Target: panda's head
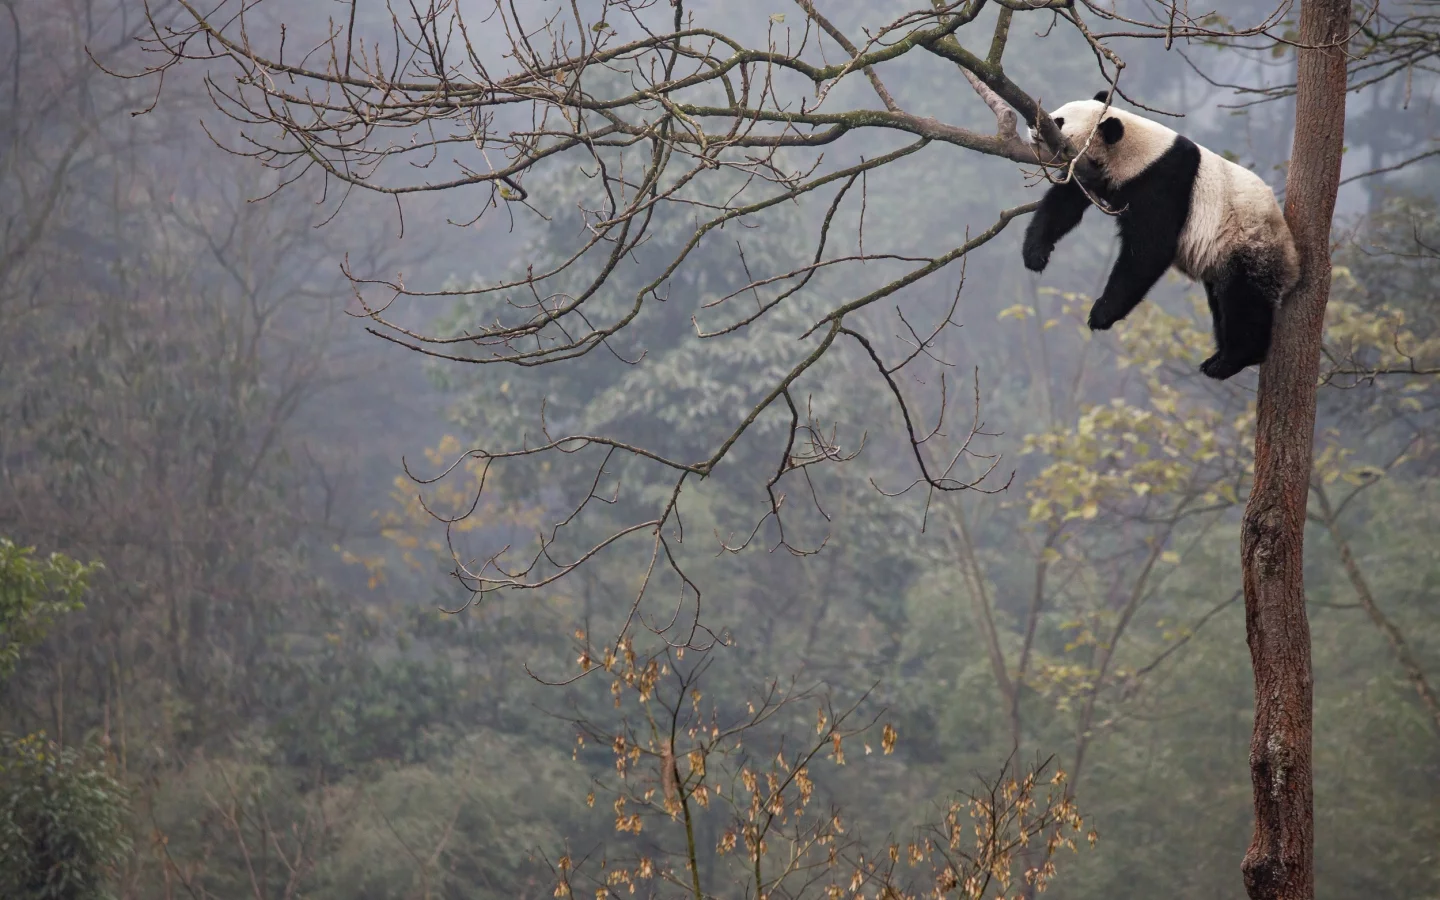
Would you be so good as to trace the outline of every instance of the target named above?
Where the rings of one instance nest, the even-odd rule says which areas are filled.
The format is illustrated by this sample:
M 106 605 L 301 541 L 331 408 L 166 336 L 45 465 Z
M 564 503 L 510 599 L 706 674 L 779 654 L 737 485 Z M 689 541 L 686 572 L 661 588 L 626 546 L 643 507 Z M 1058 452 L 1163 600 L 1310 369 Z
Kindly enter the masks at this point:
M 1123 183 L 1136 175 L 1170 148 L 1176 137 L 1174 132 L 1158 123 L 1105 104 L 1106 92 L 1100 92 L 1092 99 L 1069 102 L 1051 112 L 1050 116 L 1073 151 L 1081 154 L 1075 170 L 1085 178 L 1103 177 L 1114 183 Z M 1037 131 L 1032 129 L 1031 138 L 1039 147 L 1044 145 Z

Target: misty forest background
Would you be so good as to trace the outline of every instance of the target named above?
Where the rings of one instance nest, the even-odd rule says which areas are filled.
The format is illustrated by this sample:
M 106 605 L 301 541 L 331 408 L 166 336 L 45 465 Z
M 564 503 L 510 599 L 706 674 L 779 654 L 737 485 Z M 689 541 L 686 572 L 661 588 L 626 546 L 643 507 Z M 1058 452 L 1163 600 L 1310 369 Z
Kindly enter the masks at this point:
M 518 898 L 552 896 L 571 871 L 686 841 L 677 818 L 648 814 L 642 829 L 609 794 L 624 773 L 639 797 L 670 792 L 652 759 L 595 739 L 642 715 L 621 661 L 574 681 L 586 635 L 615 635 L 651 560 L 648 541 L 621 542 L 544 590 L 474 597 L 451 573 L 455 562 L 526 546 L 588 490 L 598 456 L 490 470 L 486 501 L 447 533 L 434 516 L 467 511 L 484 467 L 471 458 L 436 483 L 434 478 L 472 447 L 533 442 L 541 419 L 693 457 L 742 417 L 839 279 L 822 269 L 771 328 L 712 343 L 693 339 L 693 307 L 812 254 L 829 195 L 778 206 L 702 245 L 668 286 L 674 302 L 638 319 L 618 348 L 535 370 L 442 363 L 370 335 L 343 267 L 424 290 L 489 281 L 571 253 L 576 223 L 512 205 L 469 226 L 489 192 L 460 190 L 406 201 L 403 225 L 388 198 L 301 184 L 270 195 L 276 175 L 215 145 L 242 127 L 216 113 L 195 65 L 170 71 L 158 106 L 154 79 L 122 80 L 98 70 L 139 71 L 144 8 L 137 0 L 11 0 L 0 18 L 0 706 L 0 861 L 18 874 L 42 819 L 66 837 L 71 882 L 42 889 L 12 873 L 5 897 Z M 808 401 L 853 461 L 814 472 L 818 508 L 792 484 L 787 541 L 818 556 L 777 550 L 773 522 L 736 553 L 763 508 L 782 421 L 760 420 L 711 478 L 686 487 L 684 562 L 718 646 L 667 655 L 653 696 L 740 722 L 773 684 L 797 695 L 731 747 L 736 773 L 824 737 L 808 768 L 815 800 L 879 856 L 945 814 L 947 797 L 1052 756 L 1097 843 L 1056 855 L 1055 897 L 1239 897 L 1238 866 L 1252 827 L 1247 755 L 1253 702 L 1237 553 L 1253 433 L 1254 370 L 1221 384 L 1197 375 L 1211 342 L 1202 291 L 1172 276 L 1117 330 L 1090 336 L 1082 319 L 1114 256 L 1111 223 L 1093 213 L 1038 278 L 1020 266 L 1021 219 L 959 266 L 896 295 L 912 321 L 956 311 L 942 344 L 949 416 L 936 458 L 953 455 L 980 411 L 969 461 L 984 490 L 890 496 L 917 476 L 888 387 L 855 345 L 826 364 Z M 1356 369 L 1432 367 L 1440 355 L 1440 158 L 1428 158 L 1342 187 L 1306 572 L 1314 644 L 1317 897 L 1440 899 L 1440 712 L 1423 693 L 1440 678 L 1440 375 L 1355 375 Z M 1126 50 L 1125 84 L 1148 104 L 1186 112 L 1177 129 L 1283 187 L 1293 113 L 1286 97 L 1253 106 L 1226 85 L 1279 84 L 1293 76 L 1293 50 L 1258 53 L 1147 41 Z M 937 143 L 868 177 L 833 215 L 874 244 L 920 255 L 960 244 L 1004 209 L 1039 197 L 1014 164 Z M 1440 128 L 1435 79 L 1423 64 L 1350 98 L 1345 175 L 1390 167 L 1433 150 Z M 1104 87 L 1083 44 L 1024 28 L 1014 35 L 1006 70 L 1053 107 Z M 942 59 L 907 57 L 886 77 L 915 111 L 987 131 L 991 114 Z M 625 462 L 611 472 L 626 490 L 572 525 L 571 547 L 596 543 L 674 483 Z M 626 303 L 694 230 L 682 207 L 664 207 L 646 248 L 612 274 L 613 303 Z M 727 817 L 719 802 L 695 812 L 699 868 L 718 896 L 749 896 L 743 880 L 728 888 Z M 525 182 L 535 209 L 572 209 L 595 189 L 573 163 Z M 459 332 L 473 317 L 465 301 L 439 297 L 392 313 L 421 327 Z M 779 4 L 725 0 L 734 28 L 763 34 Z M 330 5 L 286 3 L 274 10 L 291 28 L 322 27 Z M 870 0 L 828 0 L 827 15 L 845 29 L 873 20 Z M 826 724 L 854 704 L 863 732 L 844 738 Z M 890 152 L 894 138 L 860 133 L 851 155 Z M 887 336 L 903 329 L 892 304 L 874 314 Z M 838 876 L 826 869 L 807 887 L 821 896 Z

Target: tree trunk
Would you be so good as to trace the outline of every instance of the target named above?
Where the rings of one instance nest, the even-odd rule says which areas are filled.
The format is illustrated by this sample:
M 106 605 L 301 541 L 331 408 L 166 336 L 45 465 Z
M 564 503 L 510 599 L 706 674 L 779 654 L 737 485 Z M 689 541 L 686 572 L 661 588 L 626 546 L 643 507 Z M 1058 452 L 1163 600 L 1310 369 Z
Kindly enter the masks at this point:
M 1254 834 L 1241 868 L 1251 900 L 1313 900 L 1312 682 L 1309 633 L 1303 581 L 1303 536 L 1312 456 L 1320 346 L 1330 283 L 1329 235 L 1340 176 L 1346 93 L 1346 60 L 1343 47 L 1351 12 L 1349 0 L 1302 0 L 1297 71 L 1296 124 L 1286 190 L 1285 214 L 1298 246 L 1303 278 L 1277 315 L 1273 346 L 1259 378 L 1254 484 L 1245 513 L 1242 531 L 1242 557 L 1248 643 L 1255 677 L 1255 721 L 1250 754 L 1255 816 Z

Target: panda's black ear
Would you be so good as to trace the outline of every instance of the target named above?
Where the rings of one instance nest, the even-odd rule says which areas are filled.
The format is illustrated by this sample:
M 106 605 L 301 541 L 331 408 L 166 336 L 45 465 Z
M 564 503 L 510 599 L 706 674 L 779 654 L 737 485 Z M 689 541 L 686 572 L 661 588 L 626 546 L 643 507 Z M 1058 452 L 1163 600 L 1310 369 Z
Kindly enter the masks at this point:
M 1101 91 L 1095 94 L 1093 99 L 1098 102 L 1105 103 L 1109 95 L 1109 91 Z
M 1105 142 L 1112 145 L 1118 142 L 1122 137 L 1124 133 L 1124 127 L 1122 122 L 1117 118 L 1111 117 L 1102 121 L 1099 126 L 1099 133 Z

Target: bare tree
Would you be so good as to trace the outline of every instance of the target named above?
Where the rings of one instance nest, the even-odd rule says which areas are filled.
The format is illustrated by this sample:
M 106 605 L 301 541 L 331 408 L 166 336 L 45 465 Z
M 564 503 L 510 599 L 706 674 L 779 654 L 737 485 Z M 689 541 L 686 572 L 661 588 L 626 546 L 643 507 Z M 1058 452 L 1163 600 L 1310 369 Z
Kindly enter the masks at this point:
M 606 0 L 588 17 L 575 5 L 530 9 L 498 1 L 480 18 L 452 0 L 388 7 L 378 24 L 350 4 L 347 16 L 312 29 L 276 27 L 253 0 L 228 0 L 212 11 L 178 0 L 184 25 L 154 28 L 148 43 L 162 76 L 186 60 L 203 64 L 215 103 L 246 127 L 234 149 L 297 179 L 312 172 L 343 191 L 360 188 L 391 195 L 400 211 L 407 196 L 470 187 L 488 192 L 482 212 L 559 214 L 529 207 L 536 182 L 566 169 L 592 177 L 594 202 L 576 211 L 574 251 L 557 265 L 472 289 L 422 290 L 395 279 L 352 277 L 373 333 L 417 351 L 457 363 L 535 367 L 605 351 L 629 361 L 621 337 L 648 306 L 666 301 L 694 248 L 726 226 L 753 224 L 776 206 L 829 194 L 812 259 L 794 268 L 752 274 L 739 242 L 739 282 L 695 310 L 695 338 L 713 341 L 774 324 L 793 296 L 825 279 L 841 293 L 802 331 L 779 377 L 751 387 L 751 406 L 696 457 L 681 457 L 605 434 L 552 430 L 541 415 L 540 437 L 513 448 L 471 450 L 485 472 L 516 461 L 589 452 L 597 457 L 578 499 L 520 561 L 497 553 L 474 564 L 457 559 L 458 574 L 474 592 L 547 586 L 629 536 L 645 536 L 649 564 L 614 646 L 637 622 L 654 574 L 668 570 L 681 587 L 675 609 L 650 627 L 678 645 L 703 645 L 698 591 L 677 562 L 682 488 L 714 475 L 758 419 L 773 414 L 787 420 L 755 531 L 770 524 L 789 550 L 780 519 L 787 488 L 807 491 L 812 468 L 853 458 L 804 399 L 822 362 L 848 343 L 894 397 L 917 487 L 928 493 L 989 489 L 995 465 L 971 441 L 986 435 L 977 410 L 952 455 L 939 455 L 929 439 L 944 428 L 945 390 L 926 416 L 899 377 L 909 365 L 927 366 L 955 307 L 927 325 L 900 317 L 898 342 L 876 338 L 875 305 L 932 277 L 993 239 L 1032 206 L 1010 208 L 963 242 L 935 255 L 864 247 L 865 180 L 935 142 L 1014 161 L 1064 177 L 1068 154 L 1036 96 L 1012 80 L 1002 64 L 1016 15 L 1074 30 L 1092 51 L 1110 94 L 1143 106 L 1122 84 L 1121 40 L 1272 40 L 1288 3 L 1252 25 L 1234 28 L 1191 17 L 1183 6 L 1143 6 L 1132 15 L 1086 0 L 939 0 L 890 17 L 853 38 L 808 0 L 796 0 L 797 22 L 776 12 L 752 41 L 734 21 L 714 28 L 682 3 Z M 1307 278 L 1279 317 L 1271 360 L 1262 368 L 1255 483 L 1244 525 L 1245 594 L 1258 702 L 1252 755 L 1257 823 L 1244 871 L 1253 898 L 1300 898 L 1312 895 L 1309 648 L 1301 570 L 1301 542 L 1311 453 L 1320 337 L 1328 291 L 1328 230 L 1338 184 L 1351 7 L 1335 0 L 1303 0 L 1298 40 L 1297 125 L 1286 211 L 1302 251 Z M 993 135 L 913 114 L 886 84 L 886 67 L 913 53 L 952 62 L 996 117 Z M 668 489 L 649 511 L 594 542 L 561 556 L 560 534 L 589 509 L 615 503 L 620 488 L 609 467 L 624 456 L 669 474 Z M 695 223 L 691 237 L 633 296 L 615 299 L 606 288 L 615 272 L 644 249 L 660 208 L 684 205 Z M 396 301 L 439 297 L 477 300 L 485 311 L 453 334 L 435 334 L 405 324 Z M 866 132 L 888 133 L 909 141 L 838 165 L 832 160 L 847 139 Z M 985 55 L 964 49 L 957 34 L 987 27 Z M 852 227 L 854 250 L 833 251 L 839 221 Z M 870 288 L 861 263 L 896 273 Z M 1018 136 L 1018 117 L 1043 136 L 1043 147 Z M 837 213 L 859 184 L 859 214 Z M 863 78 L 873 102 L 848 89 Z
M 1433 147 L 1341 179 L 1347 96 L 1403 79 L 1403 103 L 1408 106 L 1414 78 L 1434 77 L 1438 25 L 1432 2 L 1353 5 L 1306 0 L 1301 4 L 1295 81 L 1267 87 L 1228 84 L 1258 103 L 1293 97 L 1297 110 L 1284 210 L 1301 252 L 1303 279 L 1277 319 L 1273 349 L 1261 372 L 1258 400 L 1254 483 L 1245 514 L 1242 552 L 1249 642 L 1255 674 L 1256 717 L 1250 755 L 1257 824 L 1243 867 L 1251 898 L 1308 898 L 1313 896 L 1312 685 L 1309 630 L 1303 580 L 1303 540 L 1309 495 L 1315 494 L 1319 511 L 1310 515 L 1327 528 L 1362 607 L 1386 637 L 1426 709 L 1434 716 L 1435 696 L 1399 631 L 1379 610 L 1337 526 L 1337 512 L 1320 481 L 1311 484 L 1317 383 L 1435 374 L 1398 345 L 1378 362 L 1362 364 L 1331 356 L 1322 380 L 1319 365 L 1331 284 L 1331 227 L 1340 185 L 1405 168 L 1440 154 Z M 1417 227 L 1414 240 L 1422 253 L 1426 250 Z
M 525 558 L 499 553 L 468 563 L 457 556 L 457 574 L 474 592 L 543 587 L 632 535 L 649 540 L 650 574 L 666 571 L 680 586 L 674 641 L 697 641 L 698 592 L 676 561 L 682 489 L 714 475 L 758 419 L 771 416 L 789 420 L 751 539 L 764 528 L 793 553 L 811 552 L 787 540 L 782 518 L 787 492 L 812 495 L 811 469 L 852 459 L 856 442 L 844 445 L 806 400 L 826 359 L 848 344 L 894 399 L 917 488 L 929 493 L 1001 489 L 976 408 L 951 453 L 940 454 L 928 440 L 948 427 L 949 381 L 939 377 L 940 401 L 921 405 L 905 381 L 909 367 L 945 368 L 934 352 L 955 307 L 928 324 L 899 316 L 899 340 L 881 340 L 875 305 L 932 277 L 992 240 L 1032 205 L 1009 208 L 957 246 L 931 256 L 865 246 L 865 187 L 868 176 L 938 142 L 1063 173 L 1067 153 L 1039 101 L 1010 78 L 1002 63 L 1015 15 L 1036 16 L 1074 30 L 1094 52 L 1102 82 L 1123 98 L 1124 61 L 1111 45 L 1124 37 L 1175 40 L 1265 35 L 1282 13 L 1242 29 L 1219 29 L 1172 8 L 1127 16 L 1087 0 L 941 0 L 898 14 L 852 38 L 808 0 L 797 0 L 798 23 L 774 13 L 751 41 L 711 26 L 679 0 L 669 5 L 611 0 L 589 15 L 574 7 L 524 12 L 499 2 L 481 18 L 452 0 L 392 8 L 375 18 L 351 4 L 346 17 L 307 28 L 273 22 L 257 0 L 234 0 L 211 12 L 183 0 L 184 26 L 155 26 L 147 45 L 160 59 L 148 72 L 165 75 L 184 61 L 201 61 L 216 105 L 246 126 L 232 149 L 298 178 L 309 172 L 344 191 L 360 188 L 391 195 L 402 215 L 406 198 L 469 187 L 487 192 L 480 213 L 553 217 L 568 211 L 532 208 L 533 184 L 558 172 L 580 170 L 592 179 L 592 201 L 574 212 L 574 249 L 556 265 L 474 288 L 421 290 L 395 278 L 352 277 L 373 333 L 441 360 L 532 368 L 601 351 L 638 362 L 623 336 L 644 310 L 669 298 L 694 250 L 724 229 L 751 226 L 779 205 L 830 195 L 811 257 L 798 266 L 751 273 L 741 240 L 736 260 L 743 277 L 694 311 L 695 339 L 718 341 L 775 324 L 797 294 L 822 283 L 846 292 L 799 330 L 779 376 L 749 387 L 749 407 L 696 456 L 681 456 L 605 434 L 553 430 L 542 414 L 521 447 L 472 449 L 488 470 L 536 457 L 593 454 L 589 483 Z M 996 118 L 988 135 L 910 112 L 885 83 L 885 67 L 910 54 L 932 55 L 953 63 Z M 610 474 L 623 456 L 671 475 L 665 499 L 593 543 L 561 548 L 560 539 L 589 508 L 613 503 L 618 489 Z M 644 251 L 661 209 L 684 206 L 694 224 L 690 239 L 629 298 L 608 291 L 614 272 Z M 464 297 L 481 311 L 453 333 L 436 334 L 405 323 L 398 301 Z M 838 165 L 813 152 L 868 131 L 896 135 L 888 150 Z M 988 28 L 986 55 L 969 52 L 956 37 L 965 28 Z M 1045 146 L 1018 135 L 1020 116 L 1046 138 Z M 633 621 L 652 582 L 648 575 L 634 598 Z M 849 89 L 861 77 L 874 103 Z
M 26 313 L 43 291 L 35 285 L 53 259 L 41 259 L 45 238 L 64 222 L 75 204 L 66 186 L 85 179 L 101 164 L 95 146 L 103 123 L 114 126 L 119 115 L 135 105 L 141 94 L 116 89 L 96 68 L 92 60 L 114 65 L 118 52 L 136 38 L 141 23 L 125 17 L 123 8 L 93 0 L 68 4 L 61 10 L 29 0 L 8 0 L 0 29 L 0 107 L 0 276 L 0 314 L 11 317 Z M 117 139 L 107 143 L 113 152 L 123 152 Z M 80 42 L 89 44 L 89 59 Z
M 982 779 L 980 790 L 937 804 L 940 821 L 925 824 L 905 846 L 893 839 L 870 847 L 860 835 L 867 823 L 864 811 L 845 815 L 824 803 L 824 764 L 845 765 L 846 749 L 869 756 L 874 740 L 884 756 L 893 752 L 898 736 L 892 725 L 861 713 L 869 694 L 842 708 L 820 692 L 772 681 L 745 697 L 718 703 L 705 698 L 700 685 L 713 657 L 687 662 L 677 650 L 643 658 L 627 643 L 618 654 L 595 660 L 582 655 L 580 665 L 611 680 L 617 715 L 607 722 L 576 714 L 577 746 L 614 760 L 615 776 L 596 780 L 586 804 L 614 810 L 614 830 L 623 842 L 577 859 L 568 854 L 553 863 L 559 898 L 585 891 L 606 899 L 639 889 L 641 896 L 659 896 L 661 887 L 702 900 L 741 886 L 749 896 L 805 898 L 874 892 L 879 897 L 983 898 L 1036 895 L 1054 878 L 1057 851 L 1097 841 L 1069 794 L 1067 772 L 1042 759 L 1027 768 L 1013 754 L 996 777 Z
M 1333 0 L 1304 0 L 1301 7 L 1297 78 L 1295 135 L 1287 183 L 1285 212 L 1301 255 L 1302 281 L 1278 314 L 1272 349 L 1259 377 L 1254 480 L 1242 527 L 1242 552 L 1248 641 L 1255 675 L 1256 711 L 1250 757 L 1256 820 L 1252 841 L 1242 866 L 1248 892 L 1254 900 L 1298 900 L 1313 897 L 1313 779 L 1311 767 L 1313 701 L 1309 630 L 1303 581 L 1303 538 L 1312 458 L 1320 353 L 1330 285 L 1330 229 L 1339 186 L 1345 119 L 1347 44 L 1351 5 Z

